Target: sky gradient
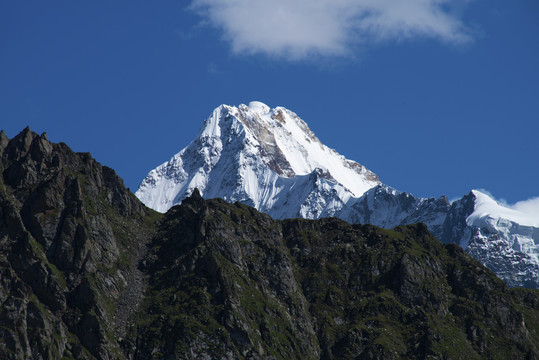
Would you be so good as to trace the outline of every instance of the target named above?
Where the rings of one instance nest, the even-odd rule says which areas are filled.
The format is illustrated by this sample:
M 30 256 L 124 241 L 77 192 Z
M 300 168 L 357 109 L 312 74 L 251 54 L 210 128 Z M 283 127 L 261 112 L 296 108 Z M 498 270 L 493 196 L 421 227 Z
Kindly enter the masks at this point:
M 28 125 L 37 133 L 46 132 L 51 141 L 67 143 L 75 151 L 90 152 L 100 162 L 115 169 L 133 192 L 149 170 L 166 161 L 193 140 L 204 119 L 220 104 L 238 105 L 258 99 L 271 107 L 284 106 L 297 113 L 326 145 L 366 166 L 390 186 L 423 197 L 446 195 L 451 199 L 462 196 L 477 187 L 511 203 L 539 196 L 539 3 L 535 0 L 503 0 L 407 1 L 407 6 L 395 11 L 395 1 L 352 0 L 276 1 L 271 8 L 261 1 L 230 0 L 162 1 L 157 4 L 137 0 L 108 2 L 54 1 L 0 2 L 0 126 L 11 138 Z

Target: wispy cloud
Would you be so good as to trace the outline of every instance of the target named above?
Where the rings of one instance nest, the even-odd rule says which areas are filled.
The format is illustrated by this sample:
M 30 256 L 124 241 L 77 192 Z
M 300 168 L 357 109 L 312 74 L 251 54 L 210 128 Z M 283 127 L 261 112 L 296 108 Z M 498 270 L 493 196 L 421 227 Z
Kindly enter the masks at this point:
M 535 197 L 528 200 L 520 201 L 511 206 L 513 207 L 512 208 L 521 212 L 533 215 L 538 219 L 539 219 L 539 197 Z
M 454 45 L 471 41 L 470 31 L 457 14 L 462 11 L 453 11 L 471 0 L 271 0 L 193 0 L 190 8 L 197 12 L 211 25 L 221 30 L 235 53 L 248 54 L 260 53 L 280 57 L 295 59 L 302 59 L 314 55 L 331 56 L 348 54 L 355 45 L 392 40 L 401 40 L 419 37 L 437 39 Z

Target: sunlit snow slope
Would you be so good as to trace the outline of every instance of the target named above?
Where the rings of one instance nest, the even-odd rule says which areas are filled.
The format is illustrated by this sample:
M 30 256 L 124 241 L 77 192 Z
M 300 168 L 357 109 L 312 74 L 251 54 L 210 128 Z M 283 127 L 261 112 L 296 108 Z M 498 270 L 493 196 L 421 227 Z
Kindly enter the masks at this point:
M 334 214 L 351 196 L 358 197 L 380 183 L 377 176 L 356 162 L 349 160 L 321 143 L 304 122 L 294 113 L 282 107 L 271 109 L 261 102 L 252 102 L 247 106 L 243 104 L 237 107 L 220 105 L 204 123 L 196 139 L 169 161 L 151 171 L 141 184 L 136 194 L 146 205 L 162 213 L 179 203 L 197 187 L 205 198 L 219 197 L 229 201 L 238 201 L 248 204 L 277 218 L 300 216 L 311 218 Z
M 459 243 L 468 253 L 491 269 L 510 285 L 539 288 L 539 219 L 526 213 L 512 209 L 498 203 L 487 195 L 477 190 L 473 190 L 474 204 L 474 211 L 465 219 L 469 229 L 461 237 Z

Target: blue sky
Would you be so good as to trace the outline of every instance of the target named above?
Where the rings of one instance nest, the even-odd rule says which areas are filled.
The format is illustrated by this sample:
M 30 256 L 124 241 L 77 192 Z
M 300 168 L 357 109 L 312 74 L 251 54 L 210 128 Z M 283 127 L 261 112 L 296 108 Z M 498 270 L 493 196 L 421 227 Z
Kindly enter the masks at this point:
M 246 0 L 136 1 L 4 1 L 0 3 L 0 126 L 11 138 L 27 125 L 36 132 L 46 131 L 50 140 L 66 143 L 76 151 L 90 152 L 98 161 L 115 169 L 133 191 L 149 170 L 167 160 L 194 139 L 203 120 L 221 103 L 236 105 L 258 99 L 272 107 L 285 106 L 304 119 L 322 142 L 377 173 L 384 183 L 415 195 L 459 197 L 475 188 L 482 188 L 511 203 L 539 195 L 539 3 L 535 0 L 309 0 L 277 0 L 270 2 Z

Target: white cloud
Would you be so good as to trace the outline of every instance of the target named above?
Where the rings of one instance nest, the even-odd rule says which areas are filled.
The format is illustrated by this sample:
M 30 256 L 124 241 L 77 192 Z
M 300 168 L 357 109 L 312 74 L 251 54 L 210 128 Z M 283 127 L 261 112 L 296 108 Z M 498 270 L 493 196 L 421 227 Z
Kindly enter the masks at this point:
M 352 47 L 361 44 L 391 40 L 400 40 L 418 37 L 435 38 L 452 44 L 471 41 L 469 30 L 458 17 L 459 11 L 453 11 L 471 0 L 230 0 L 193 0 L 191 7 L 213 26 L 223 31 L 224 38 L 229 41 L 235 53 L 261 53 L 274 56 L 297 59 L 306 58 L 312 55 L 342 55 L 348 53 Z
M 539 220 L 539 197 L 535 197 L 528 200 L 520 201 L 511 206 L 513 207 L 512 208 L 518 211 L 532 215 L 537 219 Z

